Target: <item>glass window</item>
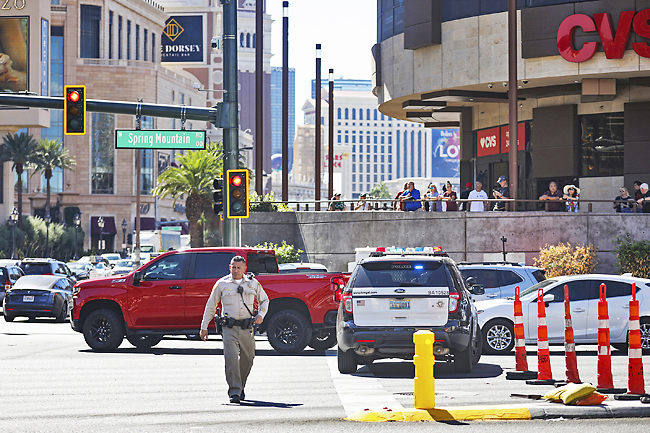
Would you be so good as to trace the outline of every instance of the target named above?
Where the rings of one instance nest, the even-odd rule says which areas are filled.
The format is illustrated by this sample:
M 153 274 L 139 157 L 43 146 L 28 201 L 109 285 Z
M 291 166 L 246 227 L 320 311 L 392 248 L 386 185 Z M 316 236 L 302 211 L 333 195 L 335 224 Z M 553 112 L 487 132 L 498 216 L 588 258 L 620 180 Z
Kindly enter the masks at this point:
M 155 41 L 156 37 L 155 33 L 152 32 L 151 35 L 151 61 L 152 63 L 155 62 L 156 42 Z
M 363 109 L 359 109 L 359 120 L 363 120 Z
M 147 61 L 148 38 L 148 31 L 149 30 L 145 29 L 143 31 L 143 60 L 146 61 Z
M 114 194 L 114 143 L 115 115 L 106 113 L 92 113 L 91 161 L 91 192 L 94 194 Z
M 624 175 L 624 118 L 623 113 L 610 113 L 608 114 L 600 114 L 580 116 L 581 138 L 579 146 L 580 150 L 581 170 L 580 175 L 584 177 L 619 176 Z
M 484 286 L 484 288 L 495 288 L 499 287 L 498 277 L 496 271 L 491 269 L 462 269 L 460 272 L 465 280 L 471 276 L 475 278 L 477 283 Z
M 140 25 L 136 24 L 135 29 L 135 34 L 136 32 L 135 39 L 135 59 L 138 60 L 140 59 Z
M 122 26 L 123 20 L 122 15 L 118 16 L 118 59 L 122 59 Z
M 337 109 L 338 119 L 341 119 L 341 113 L 342 111 L 340 107 Z
M 566 284 L 569 290 L 569 301 L 578 301 L 591 299 L 595 299 L 598 297 L 596 292 L 594 289 L 593 281 L 589 280 L 580 280 L 576 281 L 571 281 Z M 564 302 L 564 288 L 565 284 L 560 284 L 544 293 L 545 295 L 550 294 L 554 295 L 553 303 Z
M 545 270 L 541 269 L 538 269 L 540 270 L 533 271 L 533 275 L 538 283 L 539 282 L 546 280 L 545 274 Z
M 109 11 L 109 30 L 108 41 L 109 45 L 108 50 L 108 58 L 111 59 L 113 58 L 113 15 L 114 15 L 113 11 Z
M 519 275 L 512 271 L 506 270 L 498 270 L 498 276 L 500 280 L 501 286 L 506 286 L 519 283 L 523 281 L 523 280 Z
M 624 296 L 632 296 L 632 285 L 630 284 L 617 281 L 604 281 L 606 288 L 606 294 L 607 298 L 617 297 Z M 600 285 L 597 286 L 598 293 L 600 293 Z
M 246 258 L 247 272 L 251 272 L 256 274 L 263 273 L 277 273 L 279 272 L 276 259 L 274 254 L 266 253 L 249 253 Z
M 352 120 L 356 120 L 356 109 L 354 108 L 353 107 L 351 111 L 352 113 Z
M 99 49 L 100 45 L 100 31 L 101 7 L 99 6 L 86 5 L 82 4 L 80 8 L 80 57 L 85 58 L 100 58 L 100 53 Z
M 349 117 L 349 109 L 347 108 L 345 108 L 345 119 L 347 120 Z
M 189 254 L 172 254 L 174 255 L 167 256 L 153 263 L 153 264 L 146 268 L 143 274 L 143 280 L 149 281 L 158 280 L 179 280 L 183 278 L 183 272 L 185 261 Z M 209 265 L 214 267 L 214 264 Z
M 431 287 L 436 287 L 441 286 L 448 287 L 450 283 L 444 264 L 440 262 L 422 262 L 423 269 L 414 269 L 415 262 L 410 269 L 401 264 L 399 269 L 394 269 L 393 262 L 380 261 L 367 263 L 359 266 L 353 281 L 351 281 L 351 286 L 356 288 L 371 287 L 412 287 L 416 286 Z
M 126 42 L 127 50 L 127 60 L 131 60 L 131 21 L 127 19 L 127 38 Z

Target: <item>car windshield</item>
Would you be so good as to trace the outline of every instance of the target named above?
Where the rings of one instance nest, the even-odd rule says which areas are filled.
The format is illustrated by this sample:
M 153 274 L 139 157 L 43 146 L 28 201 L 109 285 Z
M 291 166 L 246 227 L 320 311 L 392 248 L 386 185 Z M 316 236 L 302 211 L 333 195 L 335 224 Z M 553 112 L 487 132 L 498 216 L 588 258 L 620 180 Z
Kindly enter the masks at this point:
M 116 267 L 132 267 L 133 265 L 133 261 L 131 260 L 120 260 L 116 262 Z
M 121 258 L 119 254 L 106 254 L 101 257 L 103 257 L 109 260 L 118 260 Z
M 527 295 L 537 292 L 538 289 L 546 287 L 552 284 L 557 282 L 559 280 L 552 279 L 548 279 L 543 281 L 542 281 L 528 288 L 522 292 L 520 294 L 520 298 L 522 298 Z
M 72 271 L 80 271 L 85 270 L 86 267 L 85 264 L 76 262 L 74 263 L 67 263 L 68 268 Z
M 353 283 L 353 287 L 374 287 L 378 288 L 385 287 L 428 287 L 449 286 L 446 269 L 442 262 L 379 261 L 365 263 L 359 266 L 355 279 Z

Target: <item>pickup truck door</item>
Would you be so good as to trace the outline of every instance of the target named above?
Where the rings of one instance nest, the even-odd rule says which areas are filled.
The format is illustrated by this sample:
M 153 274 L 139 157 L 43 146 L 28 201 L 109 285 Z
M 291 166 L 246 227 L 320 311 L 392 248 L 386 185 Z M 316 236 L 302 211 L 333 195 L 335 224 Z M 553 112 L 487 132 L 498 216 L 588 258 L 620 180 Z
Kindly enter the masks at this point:
M 190 255 L 186 253 L 179 253 L 166 256 L 149 264 L 142 272 L 142 279 L 138 287 L 133 285 L 129 288 L 128 307 L 130 317 L 134 327 L 169 328 L 182 327 L 185 323 L 185 303 L 184 299 L 186 270 Z
M 190 265 L 190 270 L 185 288 L 185 323 L 191 327 L 199 328 L 201 323 L 206 303 L 217 280 L 229 274 L 229 264 L 231 259 L 236 255 L 235 252 L 200 252 L 195 254 Z

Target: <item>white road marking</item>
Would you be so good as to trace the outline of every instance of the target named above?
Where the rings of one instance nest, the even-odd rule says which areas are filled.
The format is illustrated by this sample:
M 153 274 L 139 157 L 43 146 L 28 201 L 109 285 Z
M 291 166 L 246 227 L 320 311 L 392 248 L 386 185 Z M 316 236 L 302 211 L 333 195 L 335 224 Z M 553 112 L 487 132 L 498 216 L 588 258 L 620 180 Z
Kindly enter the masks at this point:
M 387 408 L 394 410 L 403 410 L 404 408 L 396 399 L 392 394 L 385 390 L 378 380 L 374 376 L 371 372 L 359 373 L 356 375 L 350 375 L 342 374 L 338 371 L 338 367 L 336 354 L 329 354 L 326 358 L 330 370 L 334 385 L 347 416 L 350 416 L 357 412 L 367 409 L 373 410 Z

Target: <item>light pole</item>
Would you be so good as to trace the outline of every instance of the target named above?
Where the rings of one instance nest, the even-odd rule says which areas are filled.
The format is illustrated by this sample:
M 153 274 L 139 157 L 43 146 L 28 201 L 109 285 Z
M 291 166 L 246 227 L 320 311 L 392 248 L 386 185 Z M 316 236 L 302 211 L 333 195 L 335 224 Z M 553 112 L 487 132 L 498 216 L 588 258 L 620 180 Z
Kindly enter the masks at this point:
M 51 216 L 49 211 L 46 211 L 44 219 L 45 220 L 46 228 L 46 240 L 45 257 L 48 258 L 49 256 L 49 226 L 51 222 Z
M 507 256 L 506 252 L 505 245 L 507 241 L 507 238 L 504 236 L 501 237 L 501 238 L 503 250 L 503 261 L 506 262 L 507 260 Z
M 75 230 L 75 251 L 74 260 L 78 260 L 78 249 L 77 232 L 81 222 L 81 215 L 80 217 L 81 212 L 75 214 L 73 218 L 73 222 Z
M 16 255 L 15 236 L 16 225 L 18 221 L 18 212 L 15 206 L 13 209 L 9 217 L 9 224 L 12 230 L 12 254 L 11 259 L 15 260 L 16 259 L 17 259 Z
M 127 223 L 125 218 L 124 218 L 121 224 L 121 226 L 123 233 L 123 256 L 126 257 L 126 237 Z
M 100 254 L 103 253 L 103 229 L 105 224 L 104 220 L 102 216 L 101 215 L 98 219 L 97 224 L 100 230 L 100 235 L 99 246 Z

